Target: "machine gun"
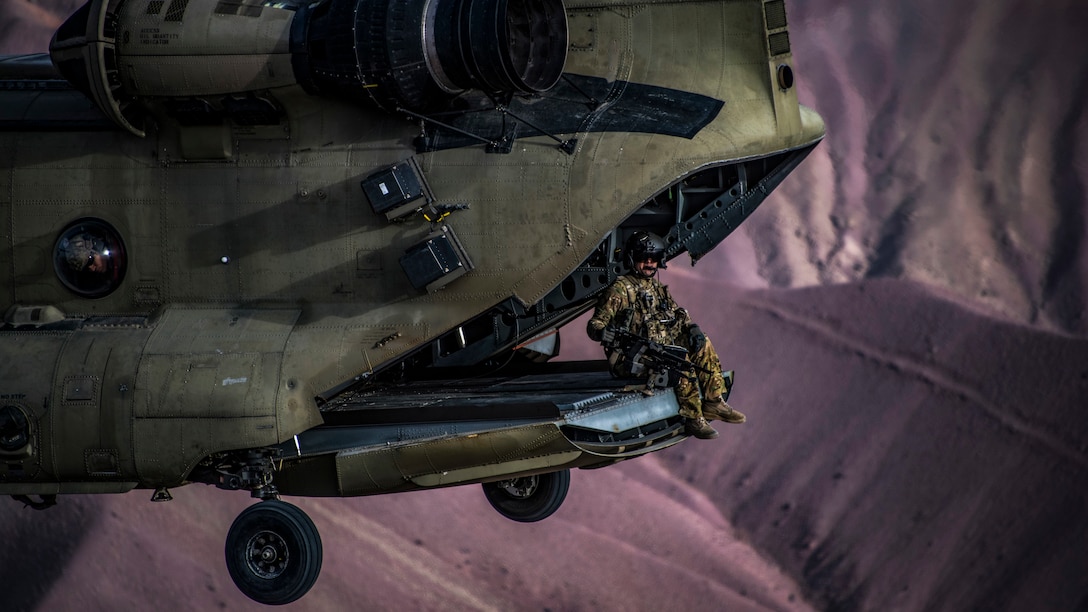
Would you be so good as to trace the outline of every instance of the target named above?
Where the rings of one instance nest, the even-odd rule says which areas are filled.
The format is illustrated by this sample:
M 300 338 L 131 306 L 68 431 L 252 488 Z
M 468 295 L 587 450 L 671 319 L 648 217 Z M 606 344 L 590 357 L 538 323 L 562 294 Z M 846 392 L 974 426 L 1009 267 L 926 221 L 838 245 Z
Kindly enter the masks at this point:
M 660 388 L 673 387 L 678 384 L 681 378 L 694 379 L 698 372 L 711 373 L 710 371 L 695 364 L 687 359 L 688 351 L 684 347 L 657 343 L 619 327 L 610 326 L 603 330 L 601 343 L 614 358 L 625 362 L 627 370 L 635 376 L 648 375 L 647 388 Z

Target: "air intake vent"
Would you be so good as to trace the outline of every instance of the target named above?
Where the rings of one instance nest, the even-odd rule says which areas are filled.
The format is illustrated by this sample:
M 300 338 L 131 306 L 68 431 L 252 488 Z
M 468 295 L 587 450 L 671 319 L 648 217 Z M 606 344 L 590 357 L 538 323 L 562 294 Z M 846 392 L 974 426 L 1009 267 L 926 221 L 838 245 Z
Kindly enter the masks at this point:
M 764 4 L 765 11 L 766 25 L 767 30 L 773 30 L 787 26 L 786 15 L 784 0 L 771 0 Z
M 400 264 L 414 287 L 429 292 L 437 291 L 455 279 L 472 270 L 473 266 L 464 248 L 448 224 L 442 224 L 441 229 L 434 231 L 422 242 L 408 249 L 400 259 Z
M 182 22 L 189 0 L 172 0 L 167 10 L 164 21 L 173 22 Z
M 772 34 L 768 37 L 769 50 L 770 56 L 775 56 L 788 53 L 790 52 L 790 46 L 788 32 L 781 32 Z

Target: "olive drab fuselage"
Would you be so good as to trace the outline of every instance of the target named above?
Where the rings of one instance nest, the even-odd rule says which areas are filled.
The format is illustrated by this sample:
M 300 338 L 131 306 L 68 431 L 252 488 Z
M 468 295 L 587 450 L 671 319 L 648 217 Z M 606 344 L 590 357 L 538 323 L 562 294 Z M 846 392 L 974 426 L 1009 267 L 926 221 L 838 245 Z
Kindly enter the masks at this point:
M 445 366 L 483 367 L 584 313 L 624 270 L 616 248 L 633 229 L 648 226 L 669 240 L 668 258 L 687 252 L 696 260 L 720 242 L 824 136 L 819 115 L 798 104 L 784 12 L 780 1 L 650 2 L 571 0 L 541 4 L 540 24 L 550 37 L 525 48 L 539 63 L 519 61 L 519 51 L 477 58 L 483 72 L 472 77 L 445 55 L 453 44 L 414 39 L 442 16 L 398 14 L 376 0 L 229 4 L 208 0 L 156 3 L 92 0 L 57 32 L 50 57 L 0 58 L 0 207 L 0 314 L 0 426 L 0 494 L 46 494 L 172 487 L 195 479 L 248 489 L 268 484 L 245 479 L 256 458 L 325 422 L 339 398 L 383 377 Z M 475 49 L 492 34 L 470 24 L 446 34 Z M 309 485 L 315 494 L 370 493 L 379 489 L 344 488 L 331 477 Z M 365 34 L 350 21 L 380 18 L 390 32 Z M 530 473 L 566 463 L 524 459 L 517 469 Z M 492 478 L 502 470 L 468 472 L 464 481 Z M 405 2 L 405 10 L 449 5 Z M 403 42 L 404 58 L 384 46 Z M 541 64 L 548 74 L 517 72 Z
M 679 444 L 694 432 L 684 423 L 691 383 L 640 394 L 598 362 L 556 362 L 559 328 L 588 310 L 626 270 L 619 247 L 640 230 L 662 238 L 662 262 L 687 252 L 694 264 L 730 234 L 825 136 L 821 118 L 798 103 L 784 0 L 284 0 L 275 2 L 203 0 L 89 0 L 58 29 L 47 55 L 0 57 L 0 457 L 0 492 L 42 510 L 63 494 L 154 489 L 152 501 L 168 501 L 171 487 L 198 482 L 262 499 L 239 515 L 226 534 L 226 569 L 243 594 L 265 604 L 290 604 L 315 585 L 323 552 L 314 522 L 278 496 L 356 496 L 479 483 L 495 510 L 514 521 L 537 521 L 556 511 L 567 493 L 570 469 L 602 467 Z M 661 338 L 688 325 L 685 314 L 670 307 L 670 318 L 641 321 Z M 665 292 L 638 299 L 672 302 Z

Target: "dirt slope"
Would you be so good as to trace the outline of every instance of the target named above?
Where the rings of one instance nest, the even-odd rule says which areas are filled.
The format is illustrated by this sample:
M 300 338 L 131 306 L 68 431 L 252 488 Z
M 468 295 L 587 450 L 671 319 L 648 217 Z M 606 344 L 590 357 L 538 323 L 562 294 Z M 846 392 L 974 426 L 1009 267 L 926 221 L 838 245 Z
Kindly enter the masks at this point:
M 739 374 L 733 402 L 750 414 L 751 423 L 700 458 L 701 446 L 688 445 L 662 458 L 666 466 L 709 497 L 737 529 L 805 584 L 814 604 L 832 609 L 965 609 L 1070 610 L 1088 604 L 1088 539 L 1088 423 L 1084 418 L 1084 398 L 1088 397 L 1088 342 L 989 317 L 916 284 L 885 280 L 854 285 L 787 291 L 736 293 L 720 286 L 691 289 L 693 295 L 731 296 L 700 317 Z
M 1088 268 L 1086 198 L 1088 194 L 1088 118 L 1083 101 L 1088 94 L 1088 57 L 1082 37 L 1088 29 L 1088 5 L 1074 0 L 939 1 L 846 3 L 835 0 L 787 2 L 800 99 L 820 112 L 827 124 L 828 138 L 726 245 L 706 259 L 727 268 L 731 279 L 754 286 L 809 286 L 878 277 L 908 278 L 945 289 L 1005 316 L 1049 328 L 1085 334 L 1088 330 L 1083 308 Z

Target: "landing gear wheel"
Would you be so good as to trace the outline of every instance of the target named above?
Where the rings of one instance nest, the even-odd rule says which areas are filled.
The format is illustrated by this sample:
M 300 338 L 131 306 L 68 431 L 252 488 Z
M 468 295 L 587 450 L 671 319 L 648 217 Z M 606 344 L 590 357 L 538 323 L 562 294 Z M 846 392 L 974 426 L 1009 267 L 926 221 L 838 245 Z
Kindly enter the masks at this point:
M 502 515 L 512 520 L 520 522 L 534 522 L 542 520 L 553 514 L 562 504 L 567 494 L 570 481 L 570 470 L 563 470 L 558 472 L 516 478 L 483 484 L 484 492 L 490 504 Z
M 290 603 L 306 594 L 318 577 L 322 563 L 322 546 L 320 536 L 312 520 L 296 506 L 277 500 L 267 500 L 249 507 L 236 518 L 228 533 L 225 548 L 226 564 L 231 577 L 238 588 L 248 597 L 263 604 L 278 605 Z

